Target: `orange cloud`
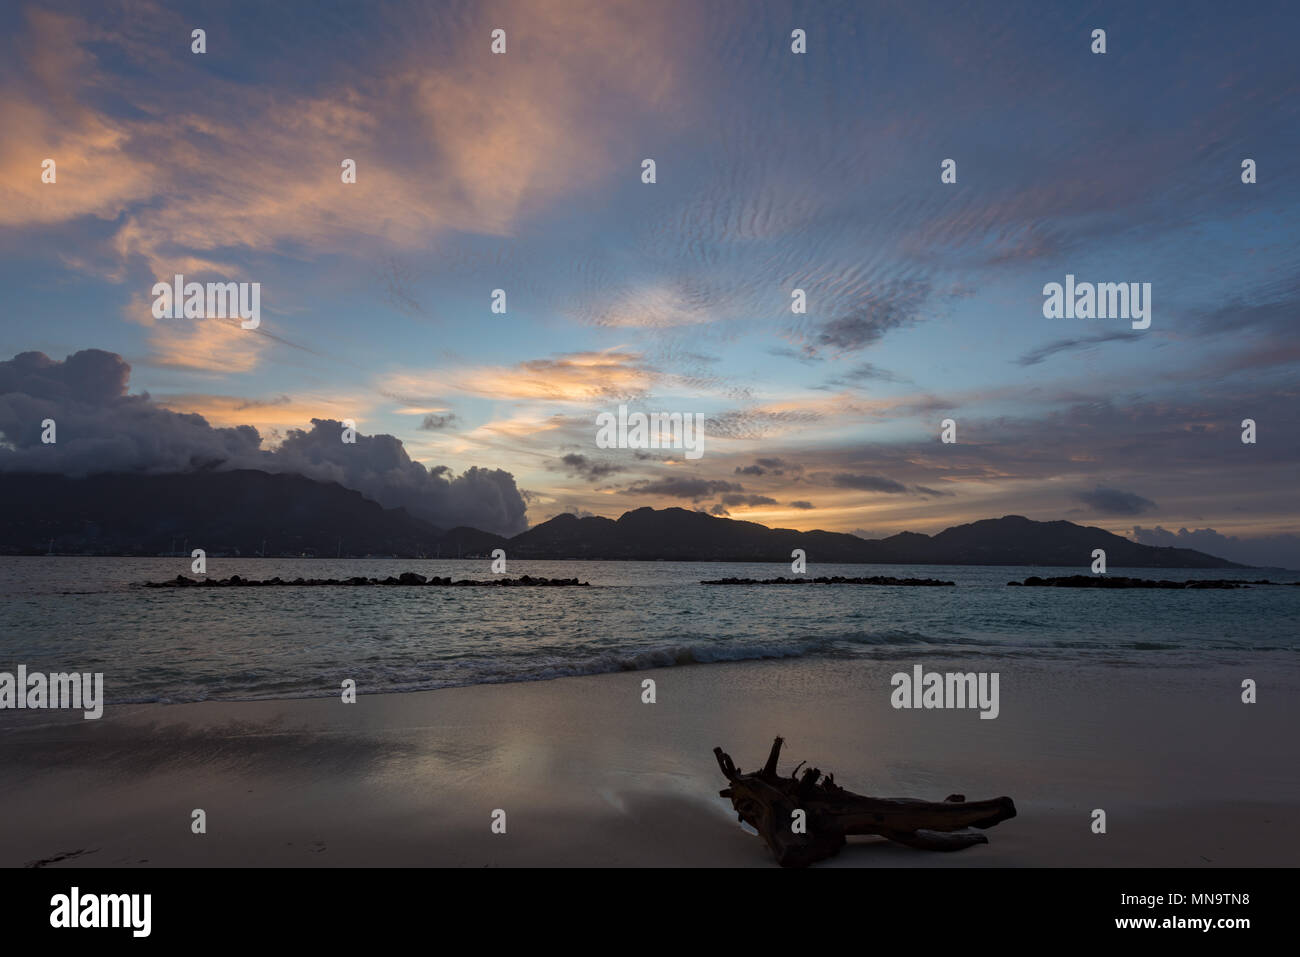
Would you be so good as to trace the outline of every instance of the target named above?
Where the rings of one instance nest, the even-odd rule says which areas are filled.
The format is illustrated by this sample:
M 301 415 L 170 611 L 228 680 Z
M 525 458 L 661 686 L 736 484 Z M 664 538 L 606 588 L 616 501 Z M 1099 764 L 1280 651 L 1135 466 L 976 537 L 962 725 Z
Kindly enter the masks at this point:
M 150 47 L 125 34 L 107 36 L 77 19 L 35 11 L 27 17 L 32 82 L 10 86 L 0 104 L 0 123 L 6 130 L 0 161 L 0 224 L 59 223 L 85 214 L 111 218 L 127 213 L 111 245 L 122 261 L 143 256 L 156 276 L 221 269 L 225 249 L 272 251 L 291 243 L 321 253 L 351 251 L 370 237 L 404 248 L 426 248 L 431 236 L 449 229 L 505 236 L 526 216 L 571 193 L 584 192 L 623 163 L 634 180 L 640 156 L 627 156 L 590 117 L 598 107 L 656 112 L 671 101 L 684 40 L 660 9 L 574 1 L 538 5 L 519 2 L 475 13 L 464 34 L 483 38 L 483 44 L 459 43 L 454 56 L 429 61 L 426 50 L 398 50 L 377 80 L 323 82 L 312 94 L 263 91 L 204 75 L 203 82 L 219 112 L 177 110 L 157 84 L 133 86 L 103 72 L 86 45 L 92 39 L 139 57 Z M 86 106 L 94 91 L 110 83 L 142 115 L 112 119 Z M 494 57 L 488 50 L 489 29 L 499 21 L 509 26 L 510 52 Z M 200 70 L 195 57 L 174 55 L 163 62 L 169 73 Z M 40 161 L 50 155 L 59 163 L 57 185 L 40 184 Z M 357 183 L 340 182 L 343 158 L 357 161 Z M 161 73 L 159 61 L 141 66 Z
M 204 372 L 237 373 L 248 372 L 257 366 L 265 349 L 270 345 L 271 340 L 250 330 L 241 329 L 239 320 L 208 318 L 164 320 L 155 325 L 149 342 L 153 350 L 148 361 L 157 365 Z
M 155 405 L 180 413 L 197 413 L 216 427 L 255 426 L 261 433 L 282 432 L 292 428 L 310 429 L 312 418 L 354 419 L 360 428 L 363 422 L 362 413 L 368 409 L 368 400 L 361 397 L 330 396 L 282 396 L 269 399 L 253 399 L 235 396 L 189 393 L 153 397 Z
M 613 350 L 573 353 L 555 358 L 531 360 L 512 366 L 481 366 L 447 372 L 401 373 L 386 377 L 380 388 L 388 394 L 410 397 L 455 393 L 505 400 L 547 401 L 565 404 L 589 404 L 645 394 L 659 379 L 658 375 L 642 365 L 640 355 Z
M 133 202 L 150 197 L 160 183 L 152 164 L 123 154 L 133 135 L 133 124 L 103 116 L 79 102 L 79 73 L 95 71 L 94 60 L 80 44 L 96 38 L 94 31 L 74 18 L 29 7 L 26 18 L 28 35 L 24 44 L 26 70 L 6 77 L 4 95 L 0 97 L 0 128 L 6 132 L 0 140 L 0 225 L 14 226 L 65 221 L 84 214 L 112 218 Z M 42 183 L 42 162 L 48 158 L 55 161 L 55 183 Z

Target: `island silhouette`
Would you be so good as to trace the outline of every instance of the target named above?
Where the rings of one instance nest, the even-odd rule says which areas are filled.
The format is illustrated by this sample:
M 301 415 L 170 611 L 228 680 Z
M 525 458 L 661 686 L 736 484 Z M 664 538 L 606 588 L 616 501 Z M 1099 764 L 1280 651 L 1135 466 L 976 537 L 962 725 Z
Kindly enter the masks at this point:
M 754 522 L 718 517 L 679 507 L 633 509 L 616 518 L 560 514 L 510 538 L 469 527 L 440 528 L 399 508 L 385 508 L 355 490 L 293 474 L 248 470 L 208 471 L 164 474 L 106 473 L 79 478 L 38 473 L 0 473 L 0 495 L 9 507 L 0 528 L 0 554 L 187 555 L 190 548 L 203 548 L 209 556 L 316 557 L 481 558 L 502 547 L 512 559 L 752 562 L 789 562 L 795 548 L 819 563 L 1086 566 L 1094 549 L 1104 549 L 1110 566 L 1137 568 L 1250 568 L 1192 549 L 1143 545 L 1099 528 L 1011 515 L 954 526 L 932 536 L 908 531 L 871 541 L 848 533 L 771 528 Z

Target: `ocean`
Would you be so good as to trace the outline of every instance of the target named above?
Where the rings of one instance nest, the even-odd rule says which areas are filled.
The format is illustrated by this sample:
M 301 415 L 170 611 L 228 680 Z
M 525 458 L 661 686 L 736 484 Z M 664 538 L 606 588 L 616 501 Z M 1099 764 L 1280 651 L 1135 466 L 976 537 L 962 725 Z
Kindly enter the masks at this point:
M 1189 667 L 1242 663 L 1295 663 L 1300 649 L 1300 588 L 1271 586 L 1234 590 L 1104 590 L 1006 587 L 1011 579 L 1086 573 L 1085 567 L 809 565 L 808 575 L 940 577 L 957 587 L 826 586 L 703 586 L 701 579 L 790 577 L 789 564 L 510 561 L 508 573 L 590 581 L 588 588 L 290 587 L 233 589 L 141 589 L 132 585 L 189 574 L 189 559 L 59 557 L 0 557 L 0 670 L 101 672 L 114 703 L 292 698 L 339 695 L 342 681 L 353 678 L 361 695 L 751 659 L 794 658 L 929 661 L 980 671 L 980 660 L 1020 658 L 1112 665 Z M 385 577 L 407 571 L 459 578 L 491 579 L 489 561 L 211 559 L 209 577 L 290 578 Z M 1297 573 L 1253 570 L 1111 569 L 1109 574 L 1174 580 L 1216 578 L 1297 580 Z

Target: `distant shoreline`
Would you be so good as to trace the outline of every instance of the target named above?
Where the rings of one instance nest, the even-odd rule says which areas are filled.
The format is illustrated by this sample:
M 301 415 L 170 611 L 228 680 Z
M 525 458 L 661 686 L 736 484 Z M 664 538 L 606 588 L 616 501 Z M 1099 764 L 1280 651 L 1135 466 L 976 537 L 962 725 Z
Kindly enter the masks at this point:
M 503 550 L 513 559 L 638 561 L 784 562 L 804 556 L 821 563 L 870 564 L 993 564 L 1065 567 L 1091 563 L 1100 549 L 1111 567 L 1240 568 L 1243 562 L 1189 548 L 1146 544 L 1103 528 L 1010 515 L 967 522 L 930 534 L 906 531 L 870 539 L 849 532 L 775 527 L 684 508 L 640 506 L 614 518 L 565 512 L 516 532 L 489 532 L 467 524 L 446 528 L 397 508 L 387 508 L 337 484 L 317 482 L 299 475 L 246 470 L 146 475 L 103 473 L 75 480 L 56 474 L 0 473 L 0 495 L 10 507 L 0 527 L 0 552 L 15 555 L 66 554 L 140 557 L 186 555 L 195 547 L 212 556 L 343 558 L 345 548 L 350 556 L 417 558 L 474 558 Z M 474 521 L 468 513 L 451 520 Z M 525 520 L 520 514 L 509 529 Z
M 236 555 L 208 551 L 207 559 L 250 561 L 267 560 L 294 561 L 372 561 L 451 562 L 491 561 L 489 554 L 452 557 L 405 555 L 326 556 L 274 553 L 263 555 Z M 653 564 L 739 564 L 790 565 L 788 558 L 762 559 L 748 557 L 724 558 L 632 558 L 612 557 L 536 558 L 525 556 L 510 556 L 511 562 L 602 563 L 607 562 Z M 972 567 L 1075 568 L 1084 567 L 1087 563 L 1001 562 L 944 562 L 827 560 L 816 563 L 822 565 L 948 567 Z M 115 552 L 111 553 L 15 552 L 0 552 L 0 558 L 112 558 L 189 560 L 189 554 L 170 554 Z M 1291 572 L 1300 571 L 1279 566 L 1209 565 L 1149 565 L 1127 563 L 1118 567 L 1127 569 L 1208 570 Z

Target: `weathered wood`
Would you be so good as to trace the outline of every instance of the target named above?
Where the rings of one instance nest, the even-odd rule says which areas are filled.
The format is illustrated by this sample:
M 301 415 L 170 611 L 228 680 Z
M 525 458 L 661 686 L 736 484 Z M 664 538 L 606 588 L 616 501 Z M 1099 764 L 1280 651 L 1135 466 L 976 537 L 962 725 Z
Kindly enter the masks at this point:
M 798 774 L 801 763 L 790 777 L 782 778 L 777 770 L 783 739 L 777 736 L 762 770 L 745 775 L 719 746 L 713 752 L 729 785 L 719 795 L 730 798 L 740 820 L 755 828 L 782 866 L 802 867 L 834 855 L 845 845 L 847 835 L 878 835 L 904 845 L 926 850 L 951 851 L 987 842 L 987 838 L 968 829 L 986 829 L 1017 815 L 1014 804 L 1009 797 L 966 803 L 964 795 L 952 794 L 944 802 L 866 797 L 837 786 L 829 773 L 823 779 L 818 768 L 809 768 Z M 804 831 L 796 831 L 795 811 L 804 811 Z

